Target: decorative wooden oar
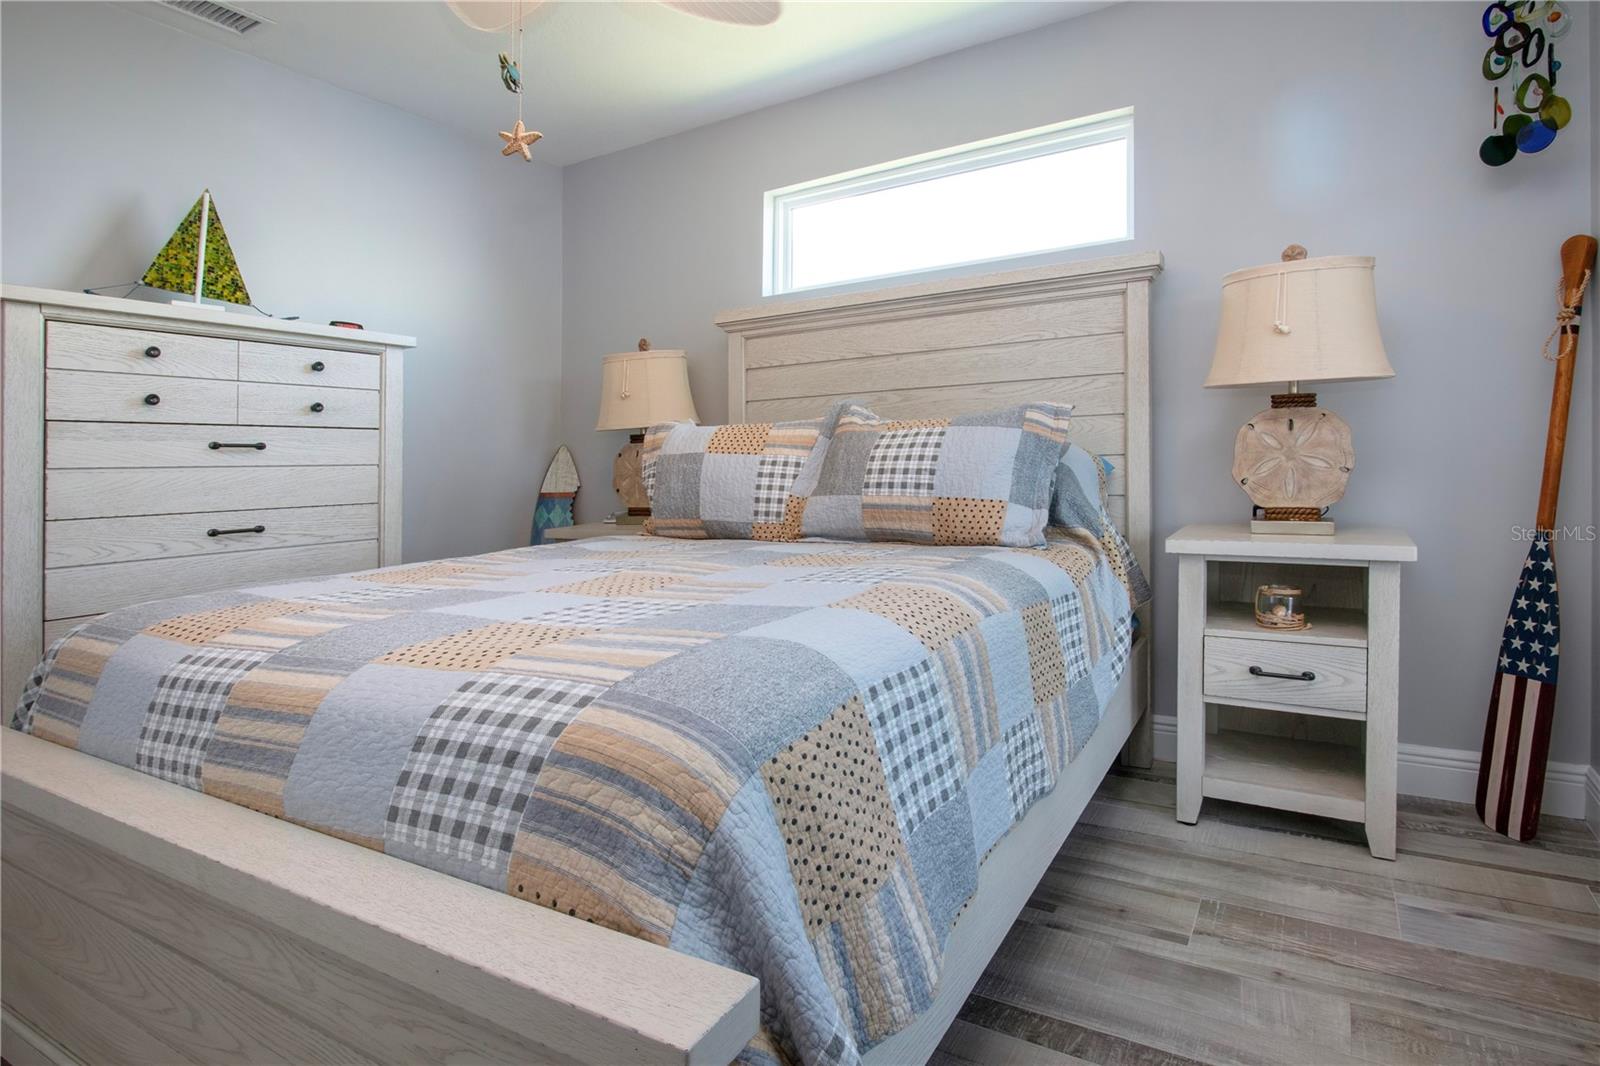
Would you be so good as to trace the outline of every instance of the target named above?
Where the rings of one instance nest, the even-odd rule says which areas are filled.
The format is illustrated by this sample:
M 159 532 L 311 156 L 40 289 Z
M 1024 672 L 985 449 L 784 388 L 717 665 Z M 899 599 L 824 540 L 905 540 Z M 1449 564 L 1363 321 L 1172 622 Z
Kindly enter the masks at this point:
M 1556 514 L 1579 335 L 1581 302 L 1595 266 L 1597 239 L 1582 235 L 1569 238 L 1561 247 L 1562 279 L 1558 291 L 1557 326 L 1544 345 L 1547 359 L 1551 342 L 1559 340 L 1554 387 L 1534 540 L 1522 570 L 1507 618 L 1490 698 L 1476 800 L 1478 814 L 1490 828 L 1520 842 L 1534 838 L 1538 827 L 1557 685 L 1559 661 L 1559 599 L 1553 547 Z

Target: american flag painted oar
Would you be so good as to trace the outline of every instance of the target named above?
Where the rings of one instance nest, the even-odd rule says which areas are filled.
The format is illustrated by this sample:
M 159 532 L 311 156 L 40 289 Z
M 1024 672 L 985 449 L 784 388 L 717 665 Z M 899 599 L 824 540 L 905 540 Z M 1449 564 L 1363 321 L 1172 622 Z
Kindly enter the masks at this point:
M 1559 349 L 1535 536 L 1520 577 L 1506 621 L 1490 698 L 1476 800 L 1478 814 L 1489 827 L 1517 841 L 1532 840 L 1538 827 L 1557 685 L 1560 634 L 1558 588 L 1554 556 L 1554 530 L 1579 331 L 1581 300 L 1595 264 L 1597 242 L 1593 236 L 1573 236 L 1561 246 L 1562 275 L 1557 331 Z

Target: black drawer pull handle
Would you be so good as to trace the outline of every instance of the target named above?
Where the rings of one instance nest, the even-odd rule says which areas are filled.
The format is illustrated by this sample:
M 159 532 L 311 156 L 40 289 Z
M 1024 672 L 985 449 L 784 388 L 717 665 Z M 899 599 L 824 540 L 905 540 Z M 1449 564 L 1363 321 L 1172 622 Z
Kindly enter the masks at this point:
M 319 413 L 323 412 L 325 408 L 323 403 L 319 401 L 311 404 L 309 410 L 314 413 Z
M 266 527 L 260 524 L 250 527 L 245 527 L 229 529 L 211 528 L 207 530 L 207 537 L 216 537 L 221 535 L 255 533 L 260 533 L 264 532 Z
M 158 358 L 162 354 L 161 349 L 157 346 L 152 345 L 146 348 L 143 353 L 147 358 Z
M 1248 671 L 1252 676 L 1259 677 L 1311 682 L 1316 680 L 1316 674 L 1310 671 L 1303 671 L 1297 674 L 1284 673 L 1268 671 L 1259 666 L 1251 666 Z
M 312 372 L 323 372 L 326 368 L 326 364 L 322 361 L 318 360 L 309 365 Z
M 226 448 L 240 448 L 258 450 L 265 450 L 268 445 L 264 442 L 225 442 L 211 441 L 208 446 L 210 450 L 218 450 Z
M 157 406 L 161 401 L 160 396 L 155 393 L 151 393 L 144 396 L 143 400 L 144 404 L 151 406 Z

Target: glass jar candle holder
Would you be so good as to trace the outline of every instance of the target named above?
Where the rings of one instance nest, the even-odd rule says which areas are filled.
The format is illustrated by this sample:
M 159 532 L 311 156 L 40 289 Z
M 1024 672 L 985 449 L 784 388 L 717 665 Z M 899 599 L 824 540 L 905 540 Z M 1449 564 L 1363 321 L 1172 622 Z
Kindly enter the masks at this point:
M 1254 604 L 1255 618 L 1258 625 L 1266 628 L 1278 630 L 1300 630 L 1308 627 L 1304 609 L 1304 591 L 1294 586 L 1270 584 L 1259 586 L 1256 591 Z

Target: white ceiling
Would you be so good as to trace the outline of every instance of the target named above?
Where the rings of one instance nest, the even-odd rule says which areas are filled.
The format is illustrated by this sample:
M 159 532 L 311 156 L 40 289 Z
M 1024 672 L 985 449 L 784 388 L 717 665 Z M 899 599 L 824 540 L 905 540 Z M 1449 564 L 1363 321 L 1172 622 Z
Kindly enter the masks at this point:
M 765 28 L 727 25 L 691 16 L 654 2 L 589 2 L 545 2 L 526 15 L 524 46 L 525 120 L 546 136 L 534 149 L 536 159 L 566 165 L 1104 7 L 1104 0 L 1046 2 L 975 0 L 827 3 L 787 1 L 777 22 Z M 241 37 L 146 1 L 125 5 L 169 25 L 498 143 L 495 133 L 515 118 L 515 98 L 500 86 L 496 54 L 508 47 L 508 36 L 469 29 L 441 2 L 307 2 L 303 0 L 241 0 L 237 5 L 274 21 Z

